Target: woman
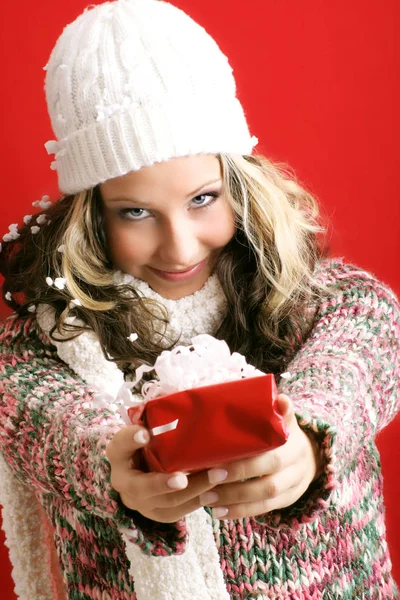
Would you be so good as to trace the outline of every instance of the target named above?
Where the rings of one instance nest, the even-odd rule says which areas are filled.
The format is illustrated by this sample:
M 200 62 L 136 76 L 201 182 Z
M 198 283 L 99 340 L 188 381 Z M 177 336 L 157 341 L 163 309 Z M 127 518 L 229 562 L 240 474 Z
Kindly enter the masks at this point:
M 10 530 L 16 538 L 21 532 L 11 526 L 17 498 L 38 496 L 57 548 L 65 592 L 69 598 L 249 598 L 397 598 L 385 539 L 379 463 L 374 442 L 375 435 L 397 411 L 399 358 L 399 305 L 391 292 L 367 273 L 338 261 L 323 261 L 315 201 L 292 178 L 261 157 L 250 155 L 257 140 L 250 135 L 227 60 L 207 33 L 174 6 L 153 0 L 120 0 L 88 10 L 64 31 L 50 57 L 46 82 L 48 107 L 57 140 L 47 143 L 64 197 L 22 227 L 10 226 L 1 256 L 5 298 L 19 313 L 6 322 L 2 335 L 1 451 L 4 457 L 3 480 L 7 482 Z M 262 371 L 282 375 L 278 407 L 290 434 L 286 444 L 275 450 L 193 475 L 142 472 L 135 452 L 149 442 L 148 432 L 140 426 L 124 426 L 113 406 L 123 384 L 140 364 L 153 363 L 162 350 L 189 341 L 198 333 L 215 334 Z M 55 597 L 47 576 L 36 573 L 29 562 L 24 592 L 29 598 L 44 592 Z M 100 410 L 94 398 L 102 391 L 111 401 Z M 34 528 L 41 510 L 36 506 L 30 534 Z

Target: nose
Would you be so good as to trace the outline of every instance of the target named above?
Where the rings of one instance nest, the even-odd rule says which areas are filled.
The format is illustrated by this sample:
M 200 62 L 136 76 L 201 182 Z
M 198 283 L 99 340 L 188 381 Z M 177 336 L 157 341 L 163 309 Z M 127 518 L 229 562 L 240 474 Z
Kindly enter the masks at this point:
M 158 256 L 165 270 L 183 269 L 199 262 L 202 258 L 199 254 L 200 245 L 197 233 L 193 224 L 186 219 L 176 219 L 172 222 L 166 223 L 164 226 L 158 249 Z

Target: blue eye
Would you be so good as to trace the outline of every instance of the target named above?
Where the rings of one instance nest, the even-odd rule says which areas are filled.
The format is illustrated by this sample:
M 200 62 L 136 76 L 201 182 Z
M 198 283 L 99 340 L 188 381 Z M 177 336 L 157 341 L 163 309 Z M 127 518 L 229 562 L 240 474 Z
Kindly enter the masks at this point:
M 141 221 L 147 218 L 153 214 L 149 210 L 137 207 L 133 207 L 131 208 L 120 208 L 119 213 L 120 217 L 124 220 L 137 221 Z M 197 209 L 203 209 L 210 207 L 217 201 L 220 196 L 221 192 L 219 191 L 214 191 L 203 194 L 197 196 L 191 200 L 192 205 Z
M 206 194 L 202 194 L 194 198 L 192 201 L 195 206 L 200 208 L 207 207 L 211 205 L 217 200 L 219 196 L 219 192 L 210 192 Z
M 149 212 L 149 211 L 146 210 L 141 208 L 128 208 L 120 210 L 121 217 L 128 220 L 136 221 L 141 220 L 147 217 Z

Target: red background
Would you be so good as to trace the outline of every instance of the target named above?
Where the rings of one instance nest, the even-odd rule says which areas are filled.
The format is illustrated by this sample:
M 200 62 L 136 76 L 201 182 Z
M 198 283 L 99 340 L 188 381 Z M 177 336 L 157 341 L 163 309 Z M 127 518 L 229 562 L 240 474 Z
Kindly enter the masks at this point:
M 398 178 L 400 126 L 400 68 L 400 5 L 398 0 L 337 0 L 331 3 L 319 0 L 255 0 L 245 3 L 222 0 L 175 0 L 177 4 L 205 26 L 219 42 L 235 70 L 240 97 L 246 109 L 252 133 L 260 139 L 258 150 L 273 158 L 293 166 L 301 180 L 319 197 L 324 213 L 329 218 L 331 254 L 344 256 L 373 272 L 400 293 L 399 260 L 399 207 Z M 31 211 L 31 202 L 46 194 L 57 197 L 55 174 L 49 170 L 50 159 L 42 146 L 52 135 L 47 117 L 43 92 L 44 65 L 63 26 L 76 17 L 87 4 L 86 0 L 70 0 L 66 2 L 20 0 L 16 2 L 2 2 L 0 10 L 2 101 L 0 120 L 2 136 L 2 160 L 0 232 L 6 233 L 7 226 Z M 396 578 L 400 582 L 400 539 L 396 507 L 400 489 L 398 475 L 400 423 L 397 419 L 378 439 L 385 479 L 388 536 Z M 0 586 L 3 600 L 13 599 L 7 554 L 0 541 Z M 202 90 L 205 95 L 214 94 L 211 88 Z

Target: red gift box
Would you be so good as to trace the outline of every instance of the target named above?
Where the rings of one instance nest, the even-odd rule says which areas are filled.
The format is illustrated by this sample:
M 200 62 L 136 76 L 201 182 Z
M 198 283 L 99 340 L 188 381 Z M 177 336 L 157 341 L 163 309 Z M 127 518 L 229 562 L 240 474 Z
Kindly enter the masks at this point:
M 275 409 L 275 400 L 277 393 L 274 375 L 269 374 L 260 376 L 185 390 L 160 397 L 127 410 L 132 423 L 142 425 L 151 431 L 151 441 L 142 451 L 148 467 L 151 471 L 168 473 L 176 471 L 193 472 L 256 455 L 284 444 L 289 434 L 281 416 Z

